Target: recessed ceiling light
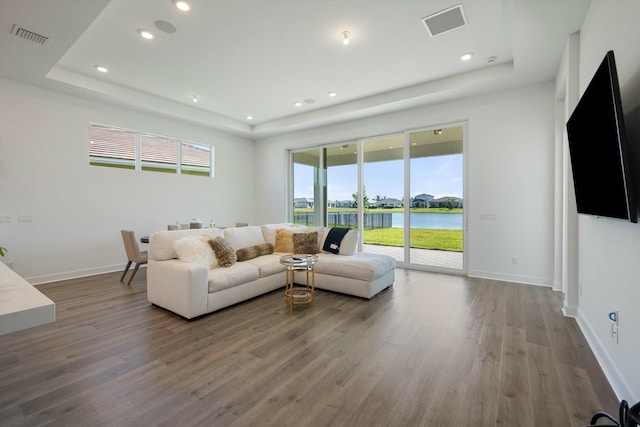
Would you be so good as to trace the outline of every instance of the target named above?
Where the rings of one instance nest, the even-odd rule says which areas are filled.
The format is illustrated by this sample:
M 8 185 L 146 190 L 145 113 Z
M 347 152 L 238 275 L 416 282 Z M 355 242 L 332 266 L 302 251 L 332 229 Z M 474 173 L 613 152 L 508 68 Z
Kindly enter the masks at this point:
M 295 103 L 294 101 L 294 106 L 298 107 L 302 106 L 302 103 L 298 101 L 296 101 Z
M 193 102 L 196 103 L 198 102 L 198 99 L 196 95 L 193 95 L 192 98 Z
M 245 118 L 248 120 L 253 120 L 253 116 L 249 115 Z
M 189 1 L 185 0 L 173 0 L 174 5 L 180 10 L 183 11 L 189 11 L 191 8 L 191 4 Z
M 344 31 L 340 34 L 343 36 L 343 40 L 342 40 L 344 45 L 348 45 L 349 43 L 349 38 L 350 32 L 348 31 Z
M 460 58 L 463 61 L 467 61 L 471 59 L 473 55 L 473 54 L 469 52 L 461 55 Z
M 107 71 L 109 70 L 105 67 L 100 65 L 95 65 L 95 69 L 100 72 L 105 73 L 109 72 Z
M 336 92 L 332 92 L 334 91 L 328 93 L 329 98 L 330 97 L 335 97 L 337 95 Z
M 155 37 L 154 34 L 147 30 L 143 29 L 138 29 L 138 32 L 140 36 L 146 39 L 150 40 L 154 38 Z

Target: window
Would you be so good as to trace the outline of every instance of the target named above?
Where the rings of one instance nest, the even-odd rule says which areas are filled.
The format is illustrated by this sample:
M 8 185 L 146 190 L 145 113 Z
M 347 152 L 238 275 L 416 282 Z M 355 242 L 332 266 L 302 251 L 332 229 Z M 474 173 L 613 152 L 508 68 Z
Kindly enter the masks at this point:
M 177 141 L 165 138 L 143 134 L 141 137 L 141 170 L 171 173 L 177 173 L 178 169 L 178 160 Z
M 213 177 L 213 148 L 207 145 L 181 141 L 175 139 L 99 125 L 89 125 L 89 138 L 90 142 L 89 153 L 90 164 L 96 166 L 111 167 L 178 174 Z
M 209 176 L 211 169 L 212 148 L 209 146 L 182 142 L 181 145 L 181 173 L 184 174 L 204 176 Z
M 90 147 L 89 152 L 90 164 L 96 166 L 101 166 L 131 169 L 135 169 L 136 153 L 136 134 L 132 132 L 113 128 L 91 125 L 89 131 Z

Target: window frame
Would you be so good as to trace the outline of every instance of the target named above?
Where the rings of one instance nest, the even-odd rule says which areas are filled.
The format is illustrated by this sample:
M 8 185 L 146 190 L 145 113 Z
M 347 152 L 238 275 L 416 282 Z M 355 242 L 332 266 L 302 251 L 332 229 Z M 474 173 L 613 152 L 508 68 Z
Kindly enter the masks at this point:
M 212 145 L 155 134 L 150 132 L 146 132 L 93 122 L 90 122 L 88 126 L 89 154 L 89 166 L 107 167 L 147 172 L 158 172 L 169 173 L 178 175 L 199 176 L 215 178 L 215 163 L 214 146 Z M 100 158 L 100 161 L 97 160 L 98 156 L 93 156 L 91 151 L 92 131 L 93 128 L 99 128 L 121 132 L 126 132 L 134 134 L 135 144 L 135 158 L 133 162 L 134 167 L 126 167 L 131 165 L 131 160 L 126 158 Z M 143 137 L 154 138 L 161 140 L 171 141 L 175 143 L 175 163 L 165 163 L 168 165 L 167 170 L 160 170 L 163 162 L 157 163 L 158 168 L 153 167 L 154 162 L 150 162 L 146 160 L 142 160 Z M 183 160 L 183 147 L 190 147 L 208 152 L 208 166 L 185 164 Z M 172 161 L 174 159 L 169 155 Z

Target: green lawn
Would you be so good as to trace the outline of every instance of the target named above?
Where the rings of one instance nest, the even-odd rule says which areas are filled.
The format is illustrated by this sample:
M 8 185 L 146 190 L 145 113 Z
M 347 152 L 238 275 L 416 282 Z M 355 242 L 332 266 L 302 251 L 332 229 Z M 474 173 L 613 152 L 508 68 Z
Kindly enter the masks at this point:
M 463 208 L 455 208 L 451 209 L 443 208 L 411 208 L 410 211 L 412 213 L 436 213 L 459 214 L 463 213 Z M 401 208 L 382 208 L 380 209 L 369 209 L 366 213 L 375 213 L 379 212 L 384 213 L 403 213 L 405 209 Z M 357 208 L 329 208 L 327 212 L 357 212 Z M 313 209 L 309 208 L 296 208 L 293 213 L 296 214 L 313 213 Z
M 463 230 L 444 230 L 422 229 L 410 229 L 410 240 L 412 248 L 429 249 L 433 249 L 463 252 Z M 382 228 L 371 230 L 368 229 L 364 231 L 364 244 L 376 244 L 390 246 L 403 246 L 403 228 Z
M 463 230 L 418 229 L 410 229 L 410 240 L 412 248 L 441 250 L 463 252 Z M 404 240 L 403 228 L 380 228 L 378 229 L 366 229 L 364 232 L 364 244 L 373 244 L 402 247 Z M 431 208 L 412 208 L 409 212 L 416 213 L 454 213 L 459 214 L 463 213 L 463 209 Z M 372 209 L 368 211 L 372 213 L 379 212 L 404 212 L 403 208 L 393 208 L 391 209 Z M 331 208 L 328 212 L 357 212 L 357 208 Z M 312 213 L 314 209 L 295 209 L 294 214 Z M 310 223 L 305 225 L 311 226 L 315 224 Z

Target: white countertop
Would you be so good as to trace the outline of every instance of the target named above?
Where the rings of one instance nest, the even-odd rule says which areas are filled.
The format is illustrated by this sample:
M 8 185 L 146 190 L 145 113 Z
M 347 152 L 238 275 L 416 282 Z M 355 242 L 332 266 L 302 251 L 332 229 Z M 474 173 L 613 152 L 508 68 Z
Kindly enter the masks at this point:
M 4 263 L 0 262 L 0 335 L 48 323 L 55 322 L 55 303 L 43 294 L 8 267 Z

